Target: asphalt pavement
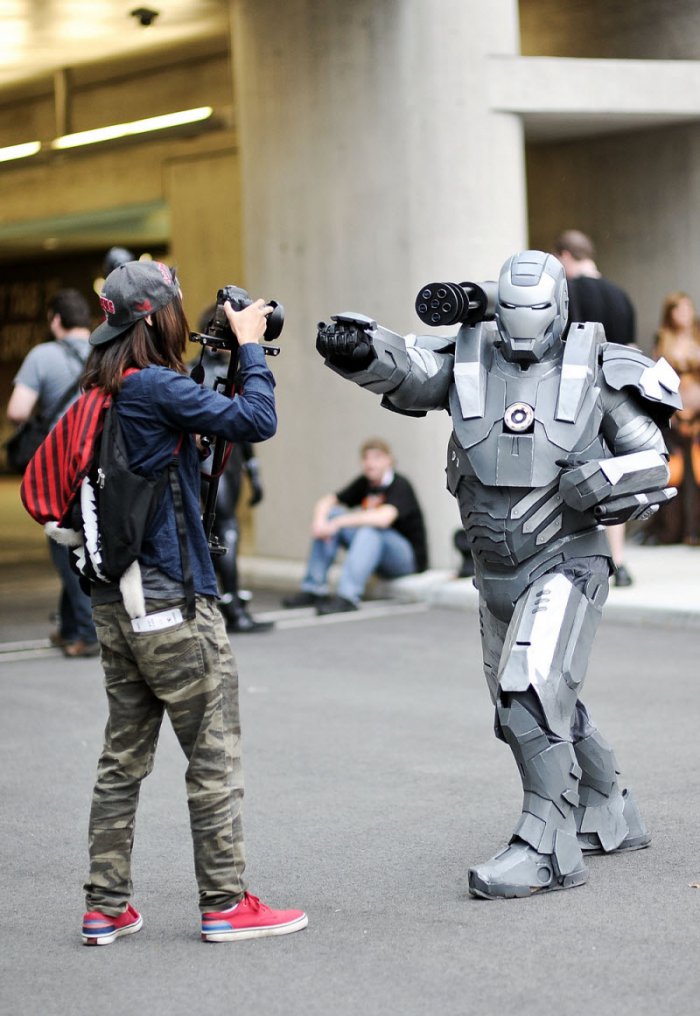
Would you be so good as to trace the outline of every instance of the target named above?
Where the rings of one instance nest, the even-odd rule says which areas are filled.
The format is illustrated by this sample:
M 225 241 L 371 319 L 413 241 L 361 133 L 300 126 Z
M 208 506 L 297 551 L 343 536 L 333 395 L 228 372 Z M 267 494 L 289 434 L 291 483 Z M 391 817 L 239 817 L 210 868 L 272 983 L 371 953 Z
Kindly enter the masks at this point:
M 505 843 L 519 812 L 521 793 L 510 751 L 492 736 L 492 710 L 481 672 L 477 621 L 468 590 L 449 607 L 435 605 L 435 591 L 409 602 L 375 600 L 355 614 L 317 620 L 310 610 L 277 615 L 277 593 L 259 591 L 253 603 L 258 611 L 282 618 L 273 633 L 233 639 L 240 670 L 246 782 L 245 820 L 250 889 L 275 906 L 302 906 L 309 914 L 308 930 L 283 938 L 215 945 L 200 943 L 181 754 L 166 723 L 153 773 L 143 785 L 134 856 L 135 903 L 145 916 L 143 931 L 102 949 L 86 949 L 79 940 L 89 801 L 106 713 L 98 660 L 69 661 L 47 645 L 48 616 L 56 589 L 38 561 L 15 570 L 5 592 L 0 628 L 0 759 L 3 778 L 1 1012 L 29 1016 L 86 1016 L 113 1010 L 156 1016 L 213 1013 L 362 1016 L 496 1016 L 584 1016 L 690 1016 L 699 1010 L 700 980 L 700 832 L 698 759 L 697 628 L 660 611 L 628 623 L 611 612 L 600 627 L 583 698 L 616 753 L 654 837 L 652 848 L 627 855 L 590 858 L 588 885 L 525 900 L 494 902 L 469 898 L 466 871 Z

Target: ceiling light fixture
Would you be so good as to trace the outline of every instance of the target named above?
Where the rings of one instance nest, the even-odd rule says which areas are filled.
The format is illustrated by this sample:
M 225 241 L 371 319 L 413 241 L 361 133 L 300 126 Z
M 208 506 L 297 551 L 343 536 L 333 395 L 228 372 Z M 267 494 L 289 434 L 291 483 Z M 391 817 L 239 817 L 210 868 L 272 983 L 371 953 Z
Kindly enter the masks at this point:
M 29 157 L 38 153 L 42 147 L 40 141 L 33 141 L 31 142 L 0 148 L 0 162 L 10 161 Z
M 206 106 L 134 121 L 61 136 L 51 141 L 51 148 L 59 150 L 68 149 L 122 138 L 187 125 L 208 119 L 213 113 L 212 107 Z

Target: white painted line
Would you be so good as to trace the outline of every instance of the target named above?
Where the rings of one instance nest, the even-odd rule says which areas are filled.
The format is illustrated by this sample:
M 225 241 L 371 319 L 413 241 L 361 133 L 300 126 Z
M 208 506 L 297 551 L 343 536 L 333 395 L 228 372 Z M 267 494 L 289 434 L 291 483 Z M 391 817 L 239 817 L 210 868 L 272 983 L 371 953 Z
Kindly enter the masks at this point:
M 306 608 L 266 612 L 255 615 L 256 619 L 262 621 L 274 621 L 277 630 L 285 630 L 372 620 L 394 616 L 427 612 L 430 608 L 430 604 L 425 602 L 405 603 L 388 601 L 372 601 L 365 603 L 356 611 L 341 612 L 328 615 L 317 615 L 313 608 Z M 60 649 L 54 647 L 45 639 L 0 643 L 0 660 L 2 664 L 61 656 Z
M 55 658 L 61 655 L 59 651 L 51 647 L 52 648 L 44 648 L 30 649 L 13 652 L 6 652 L 3 650 L 0 654 L 0 661 L 4 667 L 7 663 L 29 661 L 38 659 Z
M 0 653 L 11 652 L 16 652 L 25 650 L 48 649 L 54 649 L 49 640 L 45 638 L 40 639 L 28 640 L 12 642 L 6 642 L 0 643 Z
M 430 608 L 430 604 L 422 603 L 400 604 L 395 603 L 390 606 L 372 607 L 364 605 L 357 611 L 340 612 L 327 615 L 320 615 L 307 611 L 306 616 L 289 617 L 290 611 L 284 611 L 281 617 L 276 613 L 255 615 L 260 620 L 275 620 L 276 629 L 284 630 L 363 621 L 400 615 L 427 612 Z

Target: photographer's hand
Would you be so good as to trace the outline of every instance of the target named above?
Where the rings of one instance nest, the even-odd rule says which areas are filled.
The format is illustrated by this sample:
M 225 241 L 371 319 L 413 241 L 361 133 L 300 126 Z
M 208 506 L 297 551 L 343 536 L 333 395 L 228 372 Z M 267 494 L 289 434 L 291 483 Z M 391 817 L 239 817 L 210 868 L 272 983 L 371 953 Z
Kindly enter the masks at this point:
M 231 327 L 240 345 L 252 343 L 258 343 L 263 336 L 267 326 L 267 317 L 274 308 L 266 303 L 262 298 L 239 311 L 234 311 L 229 301 L 224 302 L 224 311 Z

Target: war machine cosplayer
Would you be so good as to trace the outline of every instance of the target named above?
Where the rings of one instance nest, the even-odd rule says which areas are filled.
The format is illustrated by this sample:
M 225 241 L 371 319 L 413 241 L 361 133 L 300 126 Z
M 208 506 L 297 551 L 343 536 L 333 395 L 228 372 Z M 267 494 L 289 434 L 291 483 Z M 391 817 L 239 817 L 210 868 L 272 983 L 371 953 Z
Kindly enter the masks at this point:
M 469 870 L 469 892 L 484 898 L 508 898 L 581 885 L 587 880 L 584 854 L 639 849 L 651 842 L 630 790 L 620 789 L 614 753 L 594 725 L 580 696 L 613 565 L 603 526 L 646 517 L 676 493 L 668 484 L 667 453 L 659 430 L 680 405 L 677 376 L 665 361 L 653 362 L 636 349 L 607 342 L 601 324 L 569 321 L 565 271 L 555 256 L 527 250 L 506 260 L 497 283 L 429 284 L 415 301 L 420 319 L 432 326 L 462 323 L 456 337 L 396 335 L 362 314 L 345 313 L 318 327 L 317 348 L 332 371 L 381 396 L 384 407 L 413 417 L 446 408 L 454 426 L 448 447 L 447 486 L 457 500 L 474 561 L 485 675 L 495 708 L 495 733 L 511 747 L 521 775 L 524 794 L 522 813 L 508 845 L 488 861 Z

